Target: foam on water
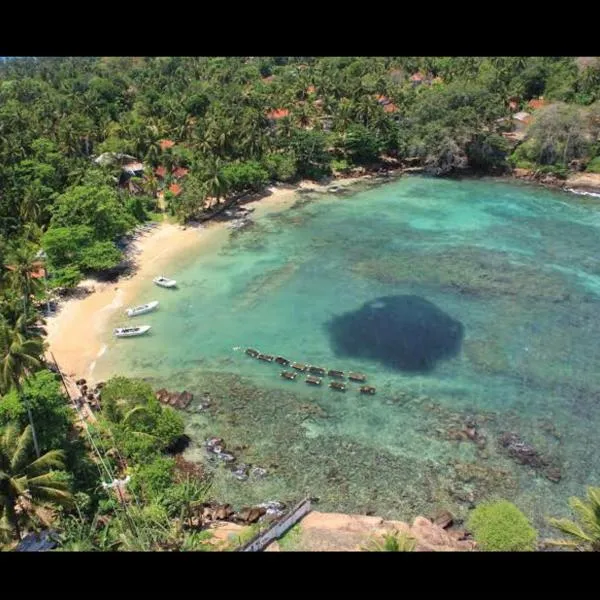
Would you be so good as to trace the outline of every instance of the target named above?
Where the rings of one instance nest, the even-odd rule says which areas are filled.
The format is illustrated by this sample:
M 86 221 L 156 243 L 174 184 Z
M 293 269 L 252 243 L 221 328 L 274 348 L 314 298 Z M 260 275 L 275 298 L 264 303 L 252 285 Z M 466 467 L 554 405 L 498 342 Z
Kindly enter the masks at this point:
M 600 222 L 592 207 L 568 202 L 564 193 L 493 181 L 448 181 L 414 177 L 367 189 L 346 197 L 311 196 L 286 211 L 256 217 L 253 226 L 232 233 L 223 246 L 208 254 L 179 256 L 167 270 L 180 284 L 178 291 L 158 290 L 149 282 L 134 303 L 160 299 L 161 310 L 144 316 L 153 334 L 122 345 L 107 336 L 107 352 L 96 360 L 96 377 L 117 373 L 145 377 L 157 385 L 193 391 L 200 400 L 206 391 L 214 401 L 212 409 L 187 416 L 189 432 L 197 444 L 210 435 L 224 436 L 242 462 L 263 465 L 270 473 L 262 482 L 239 482 L 225 468 L 215 468 L 214 494 L 235 504 L 277 498 L 293 500 L 309 491 L 320 497 L 323 510 L 367 511 L 403 519 L 447 507 L 466 517 L 469 501 L 500 496 L 514 500 L 543 527 L 546 515 L 568 515 L 567 497 L 585 494 L 585 485 L 600 483 L 600 447 L 594 443 L 600 423 L 600 373 L 597 341 L 600 337 L 600 258 Z M 292 382 L 281 378 L 279 365 L 256 361 L 239 350 L 250 346 L 263 352 L 333 369 L 366 373 L 368 383 L 378 388 L 376 396 L 361 396 L 355 383 L 344 393 L 305 385 L 302 375 Z M 498 446 L 499 435 L 506 430 L 518 433 L 561 467 L 561 482 L 550 482 L 541 472 L 511 461 Z M 458 433 L 471 416 L 488 439 L 484 451 Z M 203 449 L 193 444 L 188 456 L 205 461 Z

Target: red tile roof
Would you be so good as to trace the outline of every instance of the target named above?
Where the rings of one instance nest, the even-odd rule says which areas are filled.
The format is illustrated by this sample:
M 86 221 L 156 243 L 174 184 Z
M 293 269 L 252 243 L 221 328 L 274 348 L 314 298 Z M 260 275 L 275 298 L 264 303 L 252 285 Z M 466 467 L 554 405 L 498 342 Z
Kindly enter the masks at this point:
M 533 99 L 528 102 L 528 106 L 532 109 L 535 110 L 539 109 L 543 107 L 547 104 L 545 100 L 543 98 L 539 98 L 537 99 Z
M 411 75 L 410 80 L 414 82 L 420 82 L 424 80 L 425 76 L 422 74 L 418 72 Z
M 267 113 L 267 118 L 276 120 L 279 119 L 286 117 L 290 114 L 288 109 L 280 108 L 281 109 L 276 109 Z
M 390 104 L 391 102 L 391 100 L 385 96 L 381 95 L 376 96 L 376 98 L 379 103 L 383 105 Z
M 315 93 L 316 90 L 315 86 L 312 85 L 307 88 L 307 93 Z
M 396 112 L 398 109 L 396 105 L 392 103 L 390 103 L 384 106 L 384 112 L 389 113 Z
M 167 172 L 167 168 L 161 165 L 156 168 L 154 172 L 157 177 L 163 178 L 166 176 Z
M 167 149 L 172 148 L 175 144 L 175 142 L 171 140 L 164 139 L 159 141 L 160 146 L 163 151 Z
M 174 183 L 169 186 L 169 190 L 173 195 L 178 196 L 182 191 L 182 187 L 176 183 Z
M 188 169 L 181 167 L 176 167 L 172 172 L 173 176 L 176 178 L 180 178 L 184 177 L 189 173 L 189 169 Z

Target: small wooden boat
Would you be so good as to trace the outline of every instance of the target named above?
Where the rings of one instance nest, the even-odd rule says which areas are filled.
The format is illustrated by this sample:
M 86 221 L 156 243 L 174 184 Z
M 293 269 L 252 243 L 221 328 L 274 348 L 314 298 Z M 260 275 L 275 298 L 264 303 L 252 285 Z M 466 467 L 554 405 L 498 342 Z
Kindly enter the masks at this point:
M 274 358 L 272 355 L 270 355 L 259 353 L 257 357 L 260 360 L 267 362 L 273 362 Z
M 168 288 L 172 288 L 176 287 L 176 280 L 170 279 L 164 276 L 159 276 L 153 279 L 153 283 L 161 287 Z
M 290 366 L 296 370 L 304 372 L 307 368 L 307 365 L 300 363 L 296 362 L 292 362 Z
M 347 388 L 345 383 L 334 381 L 333 381 L 329 383 L 329 387 L 332 389 L 339 391 L 345 392 Z
M 151 328 L 151 326 L 141 326 L 139 327 L 135 327 L 115 328 L 113 332 L 116 337 L 130 337 L 139 336 L 144 334 L 148 332 Z
M 138 306 L 127 309 L 126 312 L 127 316 L 132 317 L 148 313 L 152 311 L 158 307 L 159 303 L 158 301 L 152 301 L 152 302 Z
M 277 356 L 274 361 L 283 366 L 288 366 L 290 363 L 291 362 L 287 359 L 283 357 L 279 356 Z
M 361 386 L 360 389 L 360 393 L 365 394 L 374 395 L 376 392 L 376 388 L 372 386 Z
M 312 366 L 312 365 L 308 367 L 308 369 L 309 373 L 323 377 L 326 373 L 326 369 L 320 367 Z
M 306 383 L 313 385 L 321 385 L 322 381 L 320 378 L 310 375 L 309 374 L 306 378 Z
M 350 374 L 349 372 L 348 378 L 352 381 L 361 382 L 365 382 L 367 378 L 364 374 L 356 373 L 351 372 Z
M 257 358 L 260 353 L 256 350 L 251 348 L 247 348 L 245 351 L 245 353 L 253 358 Z
M 345 376 L 343 371 L 334 370 L 330 369 L 328 372 L 328 376 L 333 377 L 340 378 L 344 378 L 344 376 Z
M 296 376 L 297 378 L 297 373 L 292 372 L 288 371 L 282 371 L 280 374 L 281 377 L 290 380 L 295 380 Z

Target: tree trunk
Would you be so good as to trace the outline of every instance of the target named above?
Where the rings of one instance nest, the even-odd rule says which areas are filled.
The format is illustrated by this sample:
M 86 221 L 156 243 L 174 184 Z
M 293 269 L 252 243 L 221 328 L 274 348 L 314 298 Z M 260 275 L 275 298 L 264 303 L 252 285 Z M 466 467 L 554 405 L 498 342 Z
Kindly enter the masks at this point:
M 23 403 L 25 404 L 28 415 L 29 422 L 32 430 L 32 434 L 35 452 L 38 459 L 40 457 L 40 453 L 38 441 L 33 419 L 30 407 L 28 401 L 22 398 Z

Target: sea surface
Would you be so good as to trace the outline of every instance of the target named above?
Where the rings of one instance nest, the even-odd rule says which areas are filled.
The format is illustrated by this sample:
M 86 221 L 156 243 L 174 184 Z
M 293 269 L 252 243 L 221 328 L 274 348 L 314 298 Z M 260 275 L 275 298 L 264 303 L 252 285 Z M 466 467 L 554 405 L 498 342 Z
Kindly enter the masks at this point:
M 404 520 L 448 508 L 462 519 L 482 499 L 505 498 L 514 502 L 546 533 L 545 517 L 569 515 L 568 497 L 585 495 L 586 485 L 600 485 L 600 350 L 600 210 L 581 196 L 498 180 L 453 180 L 405 177 L 381 185 L 361 185 L 341 193 L 301 193 L 292 207 L 276 212 L 256 211 L 252 226 L 234 232 L 217 251 L 179 256 L 166 274 L 180 282 L 177 290 L 159 289 L 149 282 L 139 290 L 139 303 L 160 300 L 159 311 L 136 318 L 136 323 L 153 325 L 148 337 L 116 340 L 106 333 L 107 350 L 96 362 L 96 378 L 117 374 L 147 378 L 154 386 L 194 392 L 195 400 L 185 418 L 192 443 L 185 456 L 204 463 L 213 476 L 213 496 L 238 506 L 274 499 L 292 502 L 307 494 L 317 498 L 319 510 L 365 513 Z M 281 367 L 251 358 L 242 351 L 248 347 L 320 367 L 364 373 L 377 394 L 360 395 L 359 384 L 349 383 L 346 393 L 329 389 L 327 377 L 319 388 L 307 385 L 301 374 L 293 382 L 280 378 Z M 222 437 L 237 463 L 266 468 L 267 476 L 237 480 L 231 466 L 208 454 L 202 443 L 211 436 Z M 509 432 L 533 448 L 528 464 L 520 464 L 501 444 Z M 123 324 L 119 315 L 111 325 Z

